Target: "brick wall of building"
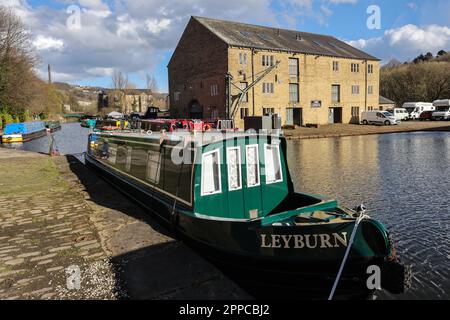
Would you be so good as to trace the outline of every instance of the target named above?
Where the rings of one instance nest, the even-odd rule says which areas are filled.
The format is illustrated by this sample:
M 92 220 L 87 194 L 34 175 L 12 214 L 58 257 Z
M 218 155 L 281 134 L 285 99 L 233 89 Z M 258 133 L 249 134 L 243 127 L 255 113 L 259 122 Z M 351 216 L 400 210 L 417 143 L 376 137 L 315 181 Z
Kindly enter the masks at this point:
M 286 124 L 286 108 L 302 108 L 303 124 L 327 124 L 329 120 L 329 108 L 336 107 L 342 107 L 342 123 L 348 123 L 352 122 L 352 107 L 359 107 L 360 115 L 366 107 L 365 99 L 366 67 L 367 63 L 373 65 L 373 73 L 367 75 L 367 87 L 372 85 L 372 93 L 367 95 L 367 107 L 377 108 L 379 96 L 379 62 L 358 60 L 311 55 L 264 51 L 257 51 L 254 55 L 250 49 L 240 48 L 229 48 L 228 52 L 229 60 L 229 71 L 234 78 L 233 82 L 237 85 L 241 82 L 252 83 L 252 58 L 255 76 L 268 67 L 262 64 L 263 56 L 274 56 L 274 61 L 280 61 L 280 65 L 249 91 L 248 102 L 240 103 L 240 108 L 248 108 L 249 115 L 253 115 L 253 108 L 255 115 L 263 115 L 263 108 L 272 109 L 282 117 L 282 123 Z M 291 77 L 289 70 L 289 58 L 298 59 L 299 70 L 298 77 Z M 299 84 L 299 102 L 291 102 L 289 91 L 290 84 Z M 340 85 L 340 103 L 332 103 L 332 84 Z M 263 83 L 273 83 L 274 89 L 274 94 L 263 93 Z M 239 53 L 247 53 L 247 64 L 240 64 Z M 236 121 L 239 127 L 243 127 L 240 110 L 236 111 Z M 321 101 L 321 108 L 311 108 L 311 102 L 316 100 Z M 359 72 L 351 72 L 351 63 L 359 64 Z M 352 94 L 352 86 L 359 86 L 359 94 Z M 338 62 L 339 71 L 333 71 L 333 61 Z M 232 93 L 236 95 L 239 91 L 233 87 Z
M 213 116 L 226 117 L 226 82 L 225 77 L 228 71 L 233 77 L 233 82 L 237 87 L 245 83 L 250 84 L 268 67 L 263 65 L 263 56 L 273 56 L 273 61 L 280 61 L 280 65 L 269 74 L 248 93 L 248 98 L 240 104 L 234 115 L 238 127 L 243 128 L 244 124 L 241 118 L 241 108 L 246 108 L 249 115 L 263 115 L 263 108 L 270 109 L 281 116 L 283 125 L 287 124 L 288 112 L 291 108 L 301 109 L 302 119 L 301 124 L 329 124 L 330 108 L 342 108 L 342 112 L 341 123 L 350 123 L 358 120 L 357 114 L 352 115 L 352 106 L 360 109 L 353 109 L 353 113 L 359 110 L 359 116 L 365 109 L 378 108 L 379 100 L 379 86 L 380 68 L 379 61 L 366 61 L 359 59 L 353 59 L 262 50 L 253 51 L 247 48 L 230 47 L 195 19 L 191 19 L 169 63 L 169 87 L 171 112 L 173 117 L 190 117 L 189 108 L 197 101 L 203 111 L 202 118 L 208 118 Z M 299 84 L 299 102 L 291 102 L 289 91 L 290 84 Z M 298 77 L 289 76 L 289 58 L 298 59 Z M 332 85 L 340 85 L 340 101 L 336 103 L 332 101 Z M 263 93 L 263 83 L 273 85 L 274 93 Z M 311 108 L 312 101 L 321 101 L 321 108 Z M 352 72 L 351 63 L 359 65 L 359 72 Z M 366 71 L 369 65 L 373 65 L 373 73 L 367 73 L 367 87 L 366 83 Z M 352 94 L 352 86 L 359 86 L 359 94 Z M 333 62 L 338 62 L 339 71 L 333 71 Z M 239 91 L 232 85 L 232 94 L 236 95 Z M 369 86 L 372 86 L 372 93 L 365 96 Z M 211 89 L 212 85 L 218 85 L 214 93 Z M 242 59 L 239 54 L 246 54 L 246 59 Z
M 196 101 L 198 101 L 203 110 L 203 118 L 209 118 L 214 111 L 213 109 L 220 110 L 219 116 L 224 117 L 225 107 L 225 77 L 227 70 L 227 45 L 199 23 L 192 18 L 185 30 L 168 66 L 169 76 L 170 109 L 173 117 L 189 117 L 189 107 Z M 217 85 L 217 94 L 211 95 L 211 86 Z

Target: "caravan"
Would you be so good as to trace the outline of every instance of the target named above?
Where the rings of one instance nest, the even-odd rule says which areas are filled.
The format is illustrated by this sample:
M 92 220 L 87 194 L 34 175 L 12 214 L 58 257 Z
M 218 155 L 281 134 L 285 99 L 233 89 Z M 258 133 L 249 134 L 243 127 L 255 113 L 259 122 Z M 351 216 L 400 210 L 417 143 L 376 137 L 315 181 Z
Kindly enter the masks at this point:
M 434 108 L 435 106 L 435 111 L 432 115 L 432 120 L 450 120 L 450 99 L 445 99 L 447 100 L 437 100 L 433 102 Z
M 418 102 L 406 102 L 408 103 L 404 103 L 403 108 L 404 108 L 408 111 L 409 115 L 409 119 L 415 120 L 419 119 L 422 112 L 427 111 L 432 111 L 436 110 L 432 103 Z

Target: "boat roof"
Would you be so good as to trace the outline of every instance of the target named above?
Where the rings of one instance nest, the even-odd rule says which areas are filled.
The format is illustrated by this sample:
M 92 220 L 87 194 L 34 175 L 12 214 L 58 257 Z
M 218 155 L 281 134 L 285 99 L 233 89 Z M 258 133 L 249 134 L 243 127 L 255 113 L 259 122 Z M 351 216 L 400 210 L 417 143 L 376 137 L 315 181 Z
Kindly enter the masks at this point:
M 251 138 L 262 137 L 266 138 L 270 137 L 273 139 L 285 139 L 281 132 L 228 132 L 214 131 L 194 133 L 186 131 L 175 131 L 177 132 L 167 133 L 154 132 L 150 134 L 137 132 L 99 132 L 93 133 L 103 137 L 120 138 L 124 138 L 128 140 L 134 140 L 132 139 L 141 140 L 158 141 L 159 144 L 164 139 L 165 141 L 176 142 L 186 142 L 184 143 L 195 142 L 200 146 L 205 146 L 222 141 L 236 139 Z

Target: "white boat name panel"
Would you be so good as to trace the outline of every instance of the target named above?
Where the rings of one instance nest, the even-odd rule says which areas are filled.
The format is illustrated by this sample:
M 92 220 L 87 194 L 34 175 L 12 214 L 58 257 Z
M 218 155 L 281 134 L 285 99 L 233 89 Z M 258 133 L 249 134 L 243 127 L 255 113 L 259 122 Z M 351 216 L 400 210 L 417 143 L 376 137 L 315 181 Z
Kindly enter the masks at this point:
M 326 234 L 298 235 L 281 235 L 273 234 L 271 235 L 261 234 L 261 248 L 286 249 L 318 249 L 316 248 L 324 249 L 346 247 L 348 246 L 347 232 L 343 232 L 341 233 Z

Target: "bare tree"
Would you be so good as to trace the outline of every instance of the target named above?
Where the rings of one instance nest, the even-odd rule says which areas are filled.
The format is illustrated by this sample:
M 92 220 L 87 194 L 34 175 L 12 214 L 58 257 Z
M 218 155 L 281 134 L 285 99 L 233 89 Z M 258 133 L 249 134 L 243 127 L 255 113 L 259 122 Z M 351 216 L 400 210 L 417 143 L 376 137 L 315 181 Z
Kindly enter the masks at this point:
M 152 75 L 146 74 L 146 79 L 147 89 L 152 93 L 156 93 L 159 91 L 158 84 L 156 78 Z
M 127 89 L 128 85 L 128 77 L 118 70 L 114 70 L 114 72 L 112 76 L 112 86 L 114 90 L 114 98 L 115 106 L 119 108 L 122 113 L 126 112 L 125 111 L 125 97 L 126 95 L 125 90 Z
M 0 108 L 7 109 L 12 114 L 18 115 L 26 112 L 37 113 L 42 112 L 43 108 L 49 111 L 53 110 L 53 104 L 41 98 L 50 92 L 53 92 L 54 87 L 42 87 L 42 82 L 35 73 L 34 68 L 37 62 L 37 58 L 32 50 L 30 43 L 30 32 L 26 30 L 19 17 L 15 15 L 11 8 L 0 6 Z M 44 101 L 44 105 L 38 102 L 39 100 Z M 50 94 L 54 96 L 59 99 L 56 95 Z
M 382 69 L 380 80 L 380 90 L 381 95 L 385 96 L 395 101 L 400 107 L 404 102 L 413 101 L 424 101 L 431 102 L 438 99 L 447 99 L 450 95 L 450 62 L 444 61 L 434 61 L 432 62 L 412 63 L 390 68 Z

